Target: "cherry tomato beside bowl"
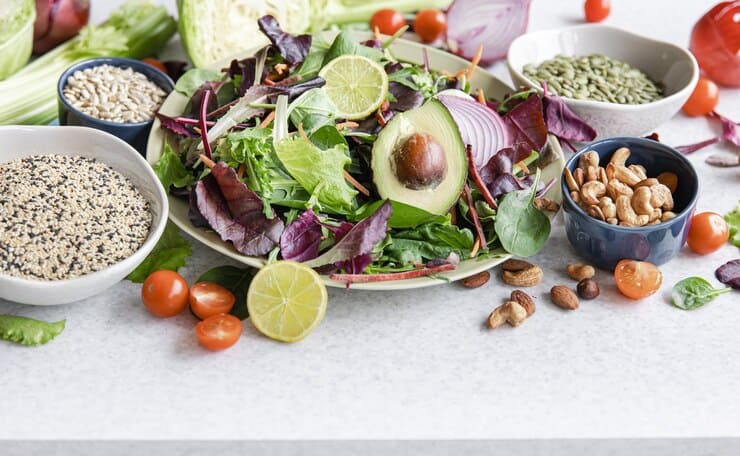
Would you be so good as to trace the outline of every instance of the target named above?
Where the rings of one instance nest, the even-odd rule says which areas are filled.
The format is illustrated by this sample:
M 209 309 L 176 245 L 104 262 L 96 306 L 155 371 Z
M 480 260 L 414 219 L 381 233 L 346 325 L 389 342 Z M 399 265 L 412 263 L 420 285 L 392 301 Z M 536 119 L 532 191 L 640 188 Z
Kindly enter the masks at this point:
M 610 0 L 586 0 L 584 4 L 584 14 L 587 22 L 601 22 L 609 16 L 611 7 Z
M 697 22 L 692 31 L 690 41 L 690 49 L 695 56 L 701 69 L 713 80 L 722 85 L 733 87 L 740 87 L 740 26 L 738 25 L 740 13 L 740 0 L 735 0 L 718 3 Z
M 230 312 L 234 305 L 236 298 L 232 292 L 219 284 L 211 282 L 198 282 L 191 287 L 189 295 L 189 301 L 192 312 L 200 319 L 205 319 L 213 315 Z
M 635 300 L 644 298 L 653 294 L 661 287 L 662 281 L 662 274 L 658 267 L 651 263 L 628 259 L 622 259 L 617 265 L 614 271 L 615 284 L 622 295 Z
M 196 334 L 200 344 L 207 349 L 213 351 L 223 350 L 232 346 L 238 341 L 241 336 L 242 330 L 242 322 L 237 317 L 227 314 L 219 314 L 210 316 L 196 325 Z
M 702 255 L 714 252 L 723 246 L 729 240 L 729 228 L 723 217 L 719 214 L 712 212 L 704 212 L 695 215 L 692 219 L 687 242 L 690 249 L 694 252 Z
M 160 61 L 154 58 L 143 58 L 142 62 L 154 67 L 166 74 L 168 74 L 168 72 L 166 66 Z
M 167 270 L 160 270 L 154 272 L 148 276 L 142 286 L 141 297 L 144 304 L 149 311 L 153 314 L 160 317 L 171 317 L 177 315 L 187 306 L 189 293 L 188 289 L 188 285 L 184 278 L 176 272 Z
M 714 82 L 704 77 L 700 77 L 694 90 L 682 108 L 684 113 L 691 116 L 702 116 L 708 114 L 714 110 L 718 103 L 719 97 L 719 88 Z
M 380 33 L 387 35 L 392 35 L 405 25 L 407 25 L 407 22 L 402 13 L 394 9 L 381 9 L 374 13 L 370 20 L 370 26 L 371 30 L 375 30 L 377 28 Z
M 419 36 L 423 42 L 430 43 L 435 41 L 444 36 L 447 26 L 446 16 L 442 11 L 435 9 L 426 9 L 418 12 L 413 23 L 414 30 Z

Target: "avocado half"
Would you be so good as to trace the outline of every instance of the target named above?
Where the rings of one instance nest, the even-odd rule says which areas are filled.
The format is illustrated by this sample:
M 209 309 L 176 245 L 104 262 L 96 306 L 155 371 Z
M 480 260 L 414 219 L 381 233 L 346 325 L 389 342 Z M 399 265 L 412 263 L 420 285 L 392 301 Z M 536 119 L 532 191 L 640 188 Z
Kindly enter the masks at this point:
M 381 197 L 415 206 L 434 214 L 445 215 L 457 201 L 462 191 L 467 177 L 468 167 L 465 151 L 465 147 L 456 124 L 446 107 L 436 99 L 431 99 L 420 107 L 395 115 L 380 132 L 373 146 L 371 164 L 373 171 L 373 180 Z

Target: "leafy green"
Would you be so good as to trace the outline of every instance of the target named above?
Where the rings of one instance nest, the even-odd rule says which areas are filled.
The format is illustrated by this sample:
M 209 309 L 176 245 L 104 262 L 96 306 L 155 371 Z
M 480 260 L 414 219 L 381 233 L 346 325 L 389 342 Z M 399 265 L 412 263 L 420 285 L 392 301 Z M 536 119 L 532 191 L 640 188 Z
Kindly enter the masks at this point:
M 326 93 L 322 88 L 317 88 L 308 90 L 291 103 L 288 109 L 290 120 L 297 128 L 300 124 L 307 135 L 311 135 L 320 128 L 329 125 L 334 126 L 337 109 Z
M 127 279 L 136 283 L 143 283 L 150 274 L 155 271 L 164 269 L 176 271 L 181 267 L 185 266 L 187 258 L 192 255 L 192 247 L 190 243 L 182 237 L 179 230 L 175 225 L 168 222 L 162 235 L 152 251 L 138 267 L 128 275 Z
M 292 74 L 295 76 L 300 76 L 301 80 L 308 80 L 318 75 L 319 72 L 323 65 L 324 59 L 329 49 L 330 44 L 323 40 L 320 35 L 314 35 L 314 38 L 308 54 L 301 65 Z
M 0 80 L 12 75 L 26 64 L 31 54 L 33 41 L 33 25 L 35 14 L 35 4 L 33 0 L 5 0 L 0 8 Z
M 383 52 L 377 49 L 362 45 L 358 41 L 353 35 L 351 31 L 343 30 L 336 37 L 327 51 L 323 61 L 323 65 L 340 56 L 349 54 L 354 55 L 358 55 L 366 57 L 377 62 L 383 59 L 384 55 Z
M 34 346 L 46 344 L 64 331 L 66 320 L 51 323 L 24 317 L 8 315 L 0 315 L 0 339 L 28 346 Z
M 354 209 L 354 199 L 357 193 L 344 179 L 343 170 L 351 161 L 345 152 L 345 147 L 338 146 L 325 150 L 321 150 L 304 138 L 297 136 L 282 139 L 274 148 L 279 159 L 293 178 L 311 194 L 311 198 L 316 201 L 319 210 L 339 214 L 350 214 Z
M 320 149 L 324 150 L 338 146 L 343 146 L 348 148 L 348 143 L 344 137 L 337 129 L 334 125 L 324 125 L 312 133 L 309 137 L 310 141 Z
M 226 288 L 232 292 L 236 298 L 236 302 L 230 313 L 231 314 L 243 320 L 249 317 L 246 302 L 247 292 L 250 284 L 255 274 L 254 268 L 240 268 L 232 266 L 221 266 L 210 269 L 199 277 L 196 282 L 214 282 Z
M 725 219 L 729 226 L 730 232 L 730 241 L 734 246 L 740 247 L 740 203 L 738 206 L 732 211 L 725 215 Z
M 164 151 L 157 164 L 153 167 L 156 174 L 167 192 L 169 192 L 171 186 L 178 188 L 186 187 L 194 183 L 194 177 L 192 173 L 188 171 L 179 158 L 174 152 L 169 144 L 165 141 Z
M 175 85 L 175 90 L 185 95 L 190 99 L 202 84 L 208 81 L 220 80 L 223 75 L 219 72 L 207 69 L 193 68 L 184 73 L 178 80 Z
M 719 295 L 732 290 L 729 287 L 716 289 L 706 280 L 700 277 L 688 277 L 675 284 L 671 293 L 673 305 L 684 310 L 693 310 L 703 306 L 714 299 Z
M 428 223 L 411 230 L 392 232 L 391 237 L 391 242 L 384 247 L 380 263 L 391 263 L 398 266 L 408 264 L 419 264 L 429 260 L 446 258 L 453 252 L 466 259 L 473 247 L 474 237 L 471 231 L 467 229 L 462 229 L 450 224 Z
M 534 182 L 531 188 L 507 193 L 499 204 L 495 225 L 495 231 L 504 249 L 515 255 L 525 257 L 533 255 L 539 251 L 547 241 L 551 228 L 549 219 L 545 214 L 534 207 L 533 203 L 540 178 L 540 171 L 538 167 Z
M 393 212 L 388 222 L 388 226 L 392 228 L 414 228 L 420 225 L 428 223 L 435 223 L 442 224 L 449 223 L 449 217 L 433 214 L 423 209 L 400 202 L 391 200 Z M 350 218 L 355 221 L 363 219 L 376 211 L 383 203 L 383 201 L 374 201 L 361 206 Z
M 389 74 L 389 82 L 395 82 L 422 94 L 424 99 L 428 99 L 447 86 L 447 77 L 427 71 L 422 67 L 415 65 L 411 65 L 405 64 L 402 69 Z

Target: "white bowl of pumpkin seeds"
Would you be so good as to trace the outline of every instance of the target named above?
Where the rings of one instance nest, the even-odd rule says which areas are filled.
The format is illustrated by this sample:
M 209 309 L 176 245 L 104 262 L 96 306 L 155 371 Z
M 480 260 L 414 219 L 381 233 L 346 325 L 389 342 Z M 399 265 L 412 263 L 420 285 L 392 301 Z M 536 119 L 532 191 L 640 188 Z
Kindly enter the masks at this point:
M 570 108 L 596 129 L 599 138 L 618 136 L 637 136 L 649 133 L 676 114 L 690 95 L 698 79 L 699 71 L 696 60 L 688 50 L 674 44 L 645 37 L 614 27 L 601 24 L 585 24 L 561 29 L 540 31 L 522 35 L 513 42 L 508 52 L 507 61 L 510 74 L 515 85 L 535 88 L 541 93 L 544 80 L 549 91 L 562 97 Z
M 105 290 L 123 279 L 141 263 L 152 250 L 163 233 L 169 209 L 165 191 L 153 170 L 136 150 L 115 136 L 92 128 L 48 126 L 0 126 L 0 143 L 4 146 L 0 158 L 0 298 L 21 303 L 40 305 L 56 305 L 81 300 Z

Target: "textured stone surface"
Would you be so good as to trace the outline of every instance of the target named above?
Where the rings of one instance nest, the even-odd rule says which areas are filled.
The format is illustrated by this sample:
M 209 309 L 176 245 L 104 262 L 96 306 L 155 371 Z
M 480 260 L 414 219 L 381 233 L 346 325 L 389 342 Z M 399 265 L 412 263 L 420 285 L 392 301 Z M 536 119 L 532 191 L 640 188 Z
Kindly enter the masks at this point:
M 689 275 L 702 275 L 716 285 L 713 269 L 740 254 L 730 245 L 705 258 L 686 251 L 662 268 L 666 280 L 660 293 L 637 303 L 619 296 L 608 273 L 597 272 L 602 296 L 569 313 L 553 306 L 546 295 L 552 284 L 577 284 L 564 273 L 567 263 L 578 260 L 566 240 L 559 218 L 546 248 L 533 260 L 545 269 L 545 281 L 531 290 L 538 311 L 518 329 L 503 327 L 491 333 L 483 326 L 491 309 L 505 301 L 512 288 L 500 282 L 498 268 L 489 284 L 473 290 L 453 284 L 413 291 L 382 293 L 331 290 L 327 317 L 311 336 L 296 345 L 279 344 L 258 335 L 249 323 L 238 345 L 224 353 L 209 353 L 198 347 L 193 330 L 195 319 L 187 313 L 165 321 L 150 316 L 139 302 L 139 285 L 124 282 L 101 295 L 79 303 L 52 308 L 35 308 L 0 301 L 0 313 L 15 313 L 48 320 L 67 319 L 66 331 L 49 345 L 32 349 L 0 343 L 0 438 L 184 438 L 188 439 L 277 438 L 571 438 L 740 436 L 740 294 L 727 293 L 702 309 L 686 313 L 669 305 L 670 285 Z M 615 2 L 612 24 L 685 44 L 691 25 L 713 2 L 672 3 L 667 1 L 639 2 Z M 716 145 L 691 157 L 702 178 L 698 210 L 729 211 L 740 196 L 740 170 L 708 168 L 702 160 L 724 148 Z M 718 129 L 704 120 L 678 116 L 658 130 L 667 144 L 685 144 L 711 137 Z M 555 2 L 534 1 L 530 30 L 565 25 L 581 21 L 581 1 L 558 7 Z M 212 266 L 232 263 L 198 244 L 184 274 L 190 281 Z M 740 91 L 723 90 L 719 111 L 740 120 Z M 500 77 L 506 73 L 501 62 L 492 69 Z M 646 19 L 663 17 L 664 11 L 673 11 L 671 20 Z M 93 13 L 102 16 L 107 4 Z

